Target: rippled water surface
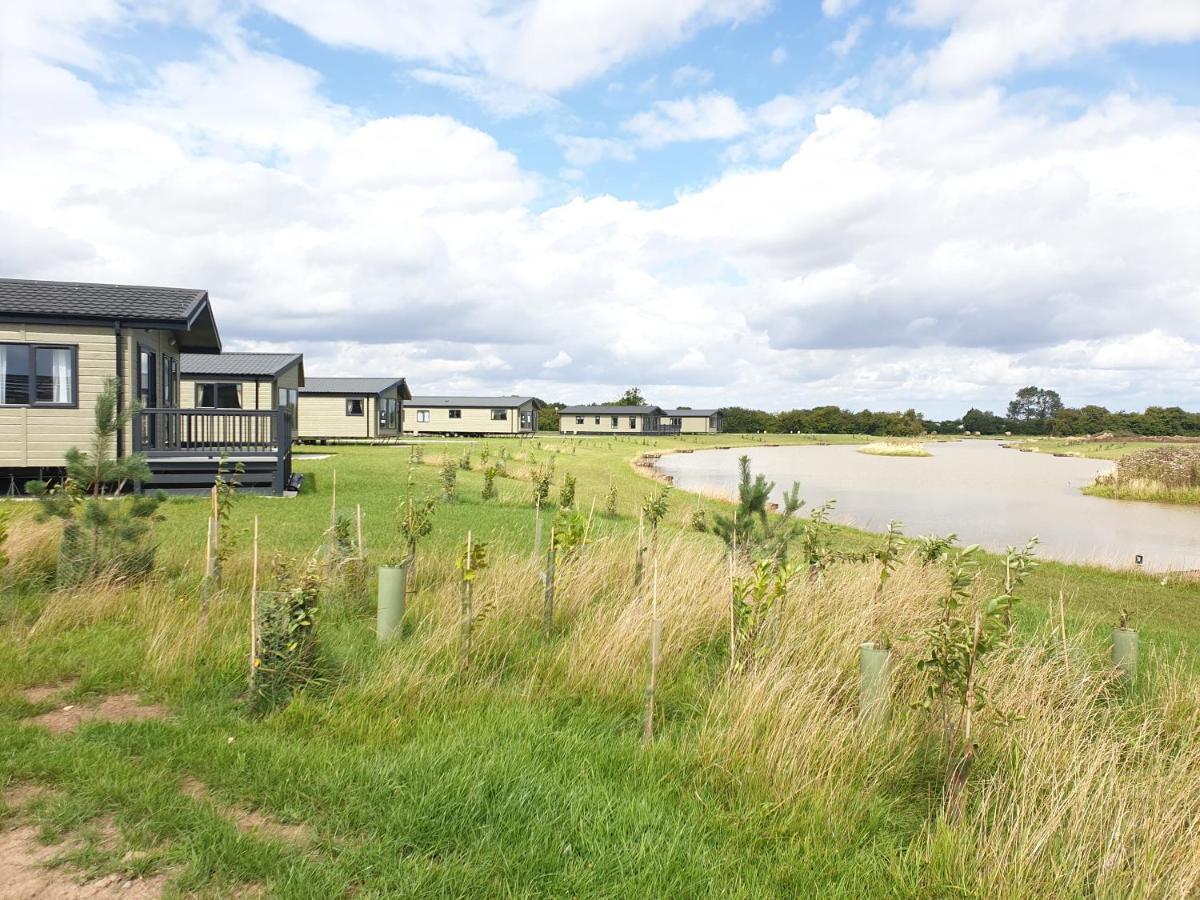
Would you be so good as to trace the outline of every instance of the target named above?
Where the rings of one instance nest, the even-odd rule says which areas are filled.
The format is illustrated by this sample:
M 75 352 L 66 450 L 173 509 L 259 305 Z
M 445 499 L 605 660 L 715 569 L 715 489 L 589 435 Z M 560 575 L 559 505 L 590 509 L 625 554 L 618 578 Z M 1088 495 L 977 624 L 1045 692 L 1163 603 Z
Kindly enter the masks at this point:
M 776 482 L 776 499 L 796 480 L 808 505 L 836 499 L 835 520 L 873 531 L 884 530 L 890 520 L 902 520 L 907 535 L 956 532 L 965 543 L 977 543 L 995 551 L 1038 535 L 1043 556 L 1062 560 L 1127 566 L 1141 553 L 1147 570 L 1200 569 L 1200 508 L 1102 499 L 1081 494 L 1079 488 L 1113 467 L 1111 462 L 1016 452 L 988 440 L 928 444 L 929 458 L 878 457 L 859 453 L 850 445 L 715 450 L 662 456 L 658 468 L 683 489 L 736 493 L 738 456 L 748 452 L 754 469 Z

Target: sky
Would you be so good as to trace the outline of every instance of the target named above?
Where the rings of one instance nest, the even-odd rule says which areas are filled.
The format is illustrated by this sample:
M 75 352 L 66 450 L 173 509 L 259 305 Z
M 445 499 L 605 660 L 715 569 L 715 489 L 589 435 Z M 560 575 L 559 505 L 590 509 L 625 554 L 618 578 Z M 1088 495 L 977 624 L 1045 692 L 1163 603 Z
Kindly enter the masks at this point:
M 612 400 L 633 384 L 662 406 L 751 406 L 775 410 L 825 404 L 957 416 L 971 406 L 1001 410 L 1021 385 L 1057 388 L 1067 404 L 1136 409 L 1153 404 L 1200 408 L 1200 8 L 1198 0 L 402 0 L 5 0 L 0 3 L 0 276 L 207 288 L 228 350 L 301 350 L 308 375 L 404 375 L 416 394 L 516 393 L 573 403 Z

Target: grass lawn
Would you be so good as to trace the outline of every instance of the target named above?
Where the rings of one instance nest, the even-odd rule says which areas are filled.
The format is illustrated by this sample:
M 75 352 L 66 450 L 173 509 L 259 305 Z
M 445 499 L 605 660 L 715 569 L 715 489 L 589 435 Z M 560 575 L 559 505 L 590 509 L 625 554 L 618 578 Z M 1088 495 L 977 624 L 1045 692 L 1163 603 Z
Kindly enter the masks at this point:
M 1108 460 L 1117 460 L 1124 456 L 1154 447 L 1197 448 L 1198 444 L 1194 442 L 1150 441 L 1124 440 L 1116 439 L 1100 441 L 1087 440 L 1075 438 L 1023 437 L 1009 439 L 1008 443 L 1017 448 L 1026 448 L 1035 452 L 1066 455 Z
M 940 569 L 906 563 L 878 597 L 876 564 L 846 564 L 796 588 L 771 656 L 738 678 L 728 675 L 728 581 L 720 540 L 688 529 L 695 511 L 728 512 L 721 500 L 673 491 L 654 566 L 666 625 L 655 740 L 642 744 L 649 583 L 635 591 L 631 580 L 638 507 L 659 486 L 631 462 L 642 453 L 775 443 L 866 442 L 861 436 L 716 436 L 675 438 L 543 438 L 427 444 L 419 466 L 404 446 L 315 448 L 329 458 L 295 461 L 316 489 L 293 500 L 240 496 L 230 522 L 237 537 L 221 591 L 202 620 L 198 601 L 208 501 L 173 498 L 163 507 L 156 572 L 145 583 L 56 592 L 43 581 L 55 547 L 51 528 L 32 524 L 32 505 L 13 504 L 4 600 L 0 602 L 0 797 L 0 819 L 32 823 L 70 855 L 72 872 L 166 875 L 168 892 L 224 897 L 243 889 L 283 897 L 393 897 L 988 896 L 1184 894 L 1200 889 L 1200 673 L 1199 584 L 1047 562 L 1031 576 L 1017 608 L 1017 644 L 993 663 L 992 702 L 1020 715 L 1009 728 L 983 726 L 972 805 L 962 821 L 941 818 L 939 747 L 925 715 L 907 709 L 921 690 L 915 663 L 943 581 Z M 440 462 L 470 449 L 470 470 L 456 469 L 457 501 L 437 504 L 434 533 L 420 545 L 404 634 L 377 647 L 372 582 L 346 578 L 330 585 L 318 614 L 321 680 L 269 712 L 251 712 L 245 701 L 250 528 L 259 516 L 262 558 L 301 558 L 323 544 L 336 470 L 338 514 L 361 512 L 370 566 L 400 560 L 396 508 L 410 476 L 417 492 L 440 495 Z M 562 568 L 554 631 L 544 639 L 529 468 L 554 460 L 556 498 L 566 472 L 578 478 L 576 508 L 592 515 L 591 545 Z M 856 652 L 873 615 L 895 623 L 897 699 L 891 725 L 876 735 L 856 720 Z M 133 721 L 93 720 L 61 735 L 29 722 L 32 716 L 123 692 L 160 704 L 170 715 Z M 488 545 L 492 565 L 479 576 L 472 665 L 458 666 L 461 620 L 455 558 L 468 530 Z M 1107 634 L 1122 608 L 1132 609 L 1145 646 L 1143 672 L 1132 688 L 1112 685 L 1106 659 Z M 510 455 L 496 501 L 481 500 L 483 450 Z M 878 545 L 878 536 L 836 527 L 837 548 L 856 553 Z M 1002 572 L 998 558 L 985 558 L 980 591 L 991 592 Z M 13 801 L 15 787 L 43 789 L 33 802 Z M 616 490 L 617 516 L 603 515 L 609 490 Z M 60 684 L 56 695 L 27 691 Z

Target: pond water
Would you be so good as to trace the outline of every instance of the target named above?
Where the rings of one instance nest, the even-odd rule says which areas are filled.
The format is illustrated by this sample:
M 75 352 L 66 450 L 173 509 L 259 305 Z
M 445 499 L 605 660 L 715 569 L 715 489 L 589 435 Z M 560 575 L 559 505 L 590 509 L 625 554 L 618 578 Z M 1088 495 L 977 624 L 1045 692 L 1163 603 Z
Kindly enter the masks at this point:
M 736 496 L 739 455 L 749 454 L 753 470 L 776 482 L 775 500 L 797 480 L 808 508 L 829 499 L 835 499 L 834 521 L 873 531 L 884 531 L 891 520 L 901 520 L 907 535 L 957 533 L 962 543 L 978 543 L 991 551 L 1022 544 L 1031 536 L 1040 537 L 1040 555 L 1054 559 L 1119 567 L 1133 566 L 1136 553 L 1143 555 L 1143 567 L 1149 571 L 1200 570 L 1200 508 L 1087 497 L 1079 489 L 1113 467 L 1113 462 L 1018 452 L 988 440 L 926 444 L 931 458 L 880 457 L 859 453 L 853 445 L 741 448 L 663 455 L 657 468 L 683 489 Z

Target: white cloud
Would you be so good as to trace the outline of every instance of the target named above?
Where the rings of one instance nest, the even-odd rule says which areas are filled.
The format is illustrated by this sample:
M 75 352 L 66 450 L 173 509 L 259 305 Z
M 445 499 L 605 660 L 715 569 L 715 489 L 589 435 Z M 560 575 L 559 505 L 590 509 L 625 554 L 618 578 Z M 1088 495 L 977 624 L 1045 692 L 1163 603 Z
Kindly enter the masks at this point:
M 630 142 L 620 139 L 601 138 L 580 136 L 561 135 L 556 137 L 556 141 L 563 150 L 565 158 L 575 166 L 587 167 L 608 159 L 623 162 L 632 162 L 636 157 L 635 151 Z
M 686 65 L 676 68 L 671 75 L 671 84 L 676 87 L 703 86 L 711 82 L 714 76 L 712 71 L 692 65 Z
M 842 38 L 832 43 L 831 48 L 836 55 L 844 57 L 850 53 L 859 43 L 864 33 L 871 23 L 871 19 L 866 16 L 860 16 L 850 23 Z
M 910 0 L 893 16 L 897 22 L 912 27 L 949 30 L 949 34 L 929 55 L 917 78 L 923 84 L 941 88 L 968 87 L 1001 77 L 1021 68 L 1044 66 L 1081 54 L 1101 51 L 1112 45 L 1129 41 L 1151 44 L 1188 42 L 1200 38 L 1200 4 L 1193 0 L 1150 0 L 1136 3 L 1123 0 L 918 0 Z
M 733 98 L 721 93 L 711 93 L 700 96 L 656 102 L 650 111 L 637 114 L 624 122 L 622 128 L 635 136 L 639 143 L 648 147 L 659 147 L 671 142 L 709 140 L 727 140 L 745 133 L 752 127 L 748 118 Z
M 769 60 L 772 65 L 781 65 L 787 61 L 789 57 L 787 50 L 781 46 L 777 46 L 770 55 Z
M 558 104 L 556 100 L 545 93 L 489 78 L 420 68 L 410 71 L 410 76 L 420 82 L 444 87 L 471 99 L 497 118 L 508 118 L 522 116 L 555 108 Z
M 861 0 L 822 0 L 821 8 L 823 13 L 826 17 L 835 18 L 843 15 L 858 5 Z
M 591 78 L 634 56 L 681 43 L 703 28 L 721 25 L 735 25 L 761 14 L 769 5 L 769 0 L 673 0 L 661 4 L 642 0 L 577 0 L 568 4 L 551 0 L 516 0 L 502 5 L 478 0 L 345 0 L 333 4 L 320 0 L 257 0 L 264 9 L 300 27 L 325 43 L 375 50 L 403 59 L 431 63 L 437 68 L 466 67 L 535 90 L 554 93 Z
M 229 346 L 294 347 L 305 351 L 312 374 L 403 374 L 422 391 L 528 392 L 565 401 L 601 400 L 634 383 L 659 403 L 890 406 L 921 405 L 939 415 L 999 403 L 1021 383 L 1053 385 L 1069 401 L 1131 407 L 1153 402 L 1200 404 L 1200 266 L 1193 237 L 1200 212 L 1200 113 L 1196 108 L 1117 95 L 1073 113 L 1042 114 L 1024 97 L 983 90 L 956 97 L 918 97 L 880 113 L 832 97 L 784 95 L 747 110 L 720 94 L 653 106 L 626 142 L 562 144 L 569 155 L 633 154 L 633 141 L 739 139 L 756 168 L 739 166 L 658 209 L 608 195 L 556 202 L 540 193 L 544 184 L 490 134 L 445 116 L 373 117 L 324 99 L 318 74 L 293 62 L 229 42 L 187 64 L 160 65 L 146 88 L 130 96 L 99 91 L 52 58 L 79 37 L 69 27 L 49 55 L 7 45 L 1 74 L 0 265 L 10 275 L 208 287 Z M 269 105 L 246 89 L 248 77 L 270 86 Z M 781 140 L 770 152 L 753 142 L 770 135 Z

